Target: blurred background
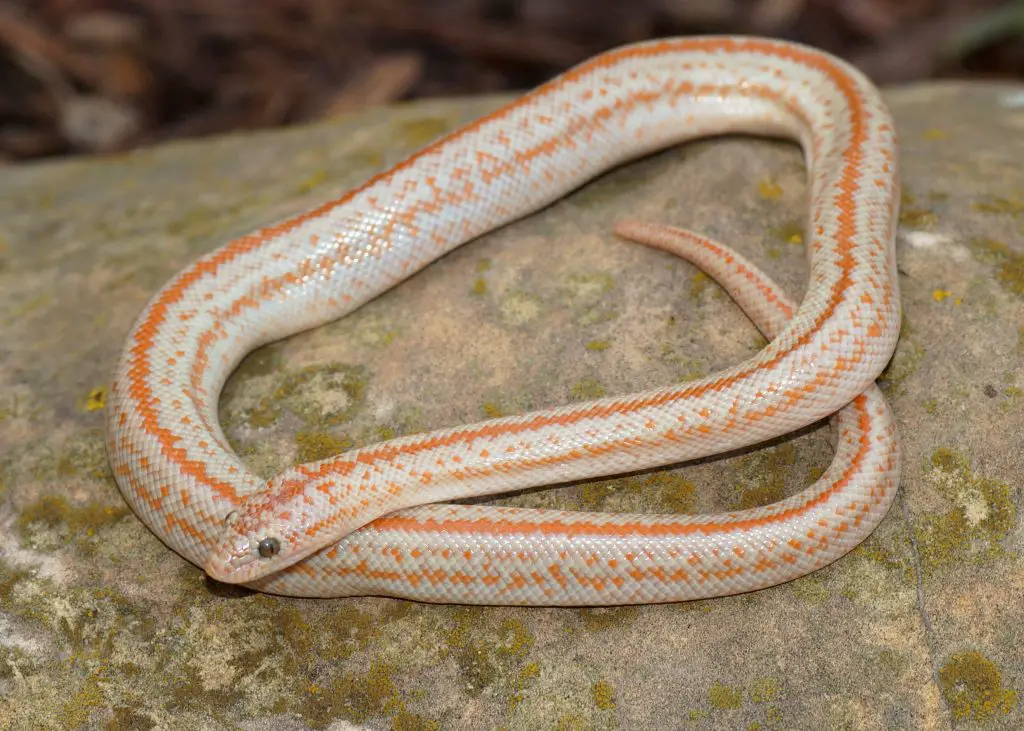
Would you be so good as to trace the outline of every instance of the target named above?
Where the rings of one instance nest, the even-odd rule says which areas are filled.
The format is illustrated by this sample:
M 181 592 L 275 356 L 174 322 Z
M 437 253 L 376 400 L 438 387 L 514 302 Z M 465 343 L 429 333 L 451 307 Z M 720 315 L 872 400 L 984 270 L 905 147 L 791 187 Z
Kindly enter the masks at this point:
M 882 86 L 933 78 L 1024 79 L 1024 0 L 428 0 L 0 0 L 0 163 L 54 156 L 111 153 L 172 139 L 308 122 L 398 100 L 524 90 L 601 50 L 656 36 L 722 33 L 769 35 L 808 43 L 850 60 Z

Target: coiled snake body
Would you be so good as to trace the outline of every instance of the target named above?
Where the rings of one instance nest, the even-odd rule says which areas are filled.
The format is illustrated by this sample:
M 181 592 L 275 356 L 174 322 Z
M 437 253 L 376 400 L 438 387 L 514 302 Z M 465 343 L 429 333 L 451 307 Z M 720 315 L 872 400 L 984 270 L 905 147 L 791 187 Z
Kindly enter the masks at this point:
M 131 329 L 117 365 L 108 414 L 108 448 L 119 488 L 136 513 L 167 545 L 220 580 L 281 594 L 330 597 L 377 593 L 437 602 L 544 605 L 594 605 L 673 601 L 740 592 L 780 583 L 830 563 L 864 539 L 883 517 L 897 489 L 900 459 L 891 415 L 874 382 L 893 352 L 901 322 L 894 249 L 898 194 L 896 138 L 892 118 L 874 86 L 850 66 L 822 52 L 789 43 L 756 38 L 698 37 L 645 42 L 604 53 L 441 140 L 340 198 L 228 243 L 185 268 L 149 301 Z M 617 164 L 686 139 L 730 132 L 790 137 L 801 143 L 808 163 L 810 198 L 807 235 L 811 282 L 796 310 L 771 282 L 733 252 L 694 234 L 642 224 L 623 224 L 618 232 L 688 258 L 718 277 L 772 340 L 761 353 L 746 362 L 699 381 L 391 440 L 288 470 L 266 483 L 251 473 L 229 447 L 217 419 L 217 399 L 229 374 L 245 354 L 261 344 L 341 317 L 461 244 L 542 207 Z M 740 448 L 793 431 L 836 413 L 837 458 L 822 478 L 798 496 L 755 510 L 708 516 L 617 515 L 442 504 L 448 500 L 654 467 Z

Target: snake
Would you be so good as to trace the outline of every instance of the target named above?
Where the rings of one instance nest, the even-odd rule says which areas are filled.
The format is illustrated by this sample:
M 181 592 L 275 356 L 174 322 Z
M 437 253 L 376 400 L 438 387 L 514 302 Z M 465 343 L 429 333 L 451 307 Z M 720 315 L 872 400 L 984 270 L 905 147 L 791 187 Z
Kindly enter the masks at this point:
M 875 382 L 894 353 L 902 320 L 895 247 L 899 207 L 898 147 L 894 120 L 877 87 L 853 66 L 821 50 L 783 40 L 734 36 L 695 36 L 642 41 L 598 54 L 330 200 L 229 241 L 186 266 L 149 299 L 131 326 L 115 366 L 106 413 L 106 443 L 115 481 L 133 512 L 165 545 L 215 580 L 279 595 L 329 598 L 378 595 L 441 603 L 552 606 L 640 604 L 715 597 L 773 586 L 818 569 L 847 553 L 873 531 L 891 504 L 899 479 L 900 457 L 893 418 Z M 737 365 L 696 380 L 385 440 L 260 478 L 232 449 L 218 419 L 218 399 L 230 374 L 253 349 L 350 314 L 457 247 L 548 206 L 612 168 L 688 140 L 729 134 L 788 139 L 801 145 L 808 173 L 807 251 L 809 283 L 799 306 L 740 254 L 698 234 L 642 221 L 616 227 L 619 235 L 685 257 L 716 276 L 769 339 L 765 348 Z M 805 491 L 771 505 L 712 515 L 587 513 L 466 504 L 451 501 L 651 469 L 749 448 L 825 420 L 833 421 L 837 447 L 831 467 Z

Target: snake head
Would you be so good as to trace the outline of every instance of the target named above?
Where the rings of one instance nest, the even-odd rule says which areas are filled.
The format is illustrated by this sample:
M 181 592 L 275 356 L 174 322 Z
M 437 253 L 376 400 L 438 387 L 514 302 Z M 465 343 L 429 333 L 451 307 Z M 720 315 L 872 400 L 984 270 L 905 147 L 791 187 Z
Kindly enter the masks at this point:
M 339 539 L 359 526 L 361 522 L 344 520 L 345 512 L 322 483 L 292 470 L 268 482 L 266 489 L 252 495 L 225 517 L 224 529 L 204 566 L 206 573 L 215 580 L 233 584 L 245 584 L 285 569 Z

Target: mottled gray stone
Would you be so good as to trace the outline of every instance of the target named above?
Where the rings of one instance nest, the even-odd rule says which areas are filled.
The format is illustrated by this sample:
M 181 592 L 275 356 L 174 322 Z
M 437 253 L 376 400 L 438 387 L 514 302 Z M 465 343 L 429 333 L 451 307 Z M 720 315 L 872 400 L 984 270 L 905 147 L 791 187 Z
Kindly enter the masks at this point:
M 753 594 L 684 604 L 597 610 L 430 606 L 383 598 L 318 601 L 259 596 L 214 585 L 158 542 L 126 508 L 109 473 L 102 438 L 103 390 L 128 326 L 148 296 L 192 258 L 225 240 L 343 190 L 449 129 L 497 105 L 495 100 L 417 103 L 305 128 L 173 144 L 117 157 L 7 167 L 0 180 L 0 724 L 12 728 L 560 728 L 1018 728 L 1024 725 L 1024 572 L 1021 510 L 1024 463 L 1024 97 L 1021 88 L 956 84 L 913 86 L 889 92 L 901 133 L 904 196 L 899 256 L 906 320 L 903 339 L 882 382 L 896 409 L 905 448 L 905 474 L 898 502 L 876 532 L 850 555 L 809 577 Z M 804 291 L 805 172 L 796 146 L 745 137 L 690 143 L 609 174 L 539 214 L 461 248 L 347 319 L 259 350 L 233 376 L 223 400 L 223 421 L 236 447 L 260 474 L 379 438 L 699 377 L 752 355 L 763 342 L 732 302 L 695 269 L 665 254 L 617 240 L 609 229 L 623 215 L 693 227 L 724 240 L 756 259 L 795 296 Z M 760 504 L 802 489 L 830 460 L 828 429 L 818 428 L 765 448 L 656 473 L 511 496 L 508 504 L 618 510 L 702 511 Z

